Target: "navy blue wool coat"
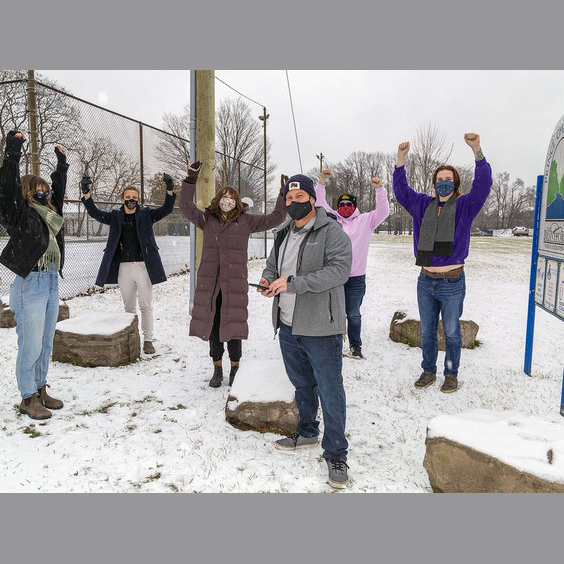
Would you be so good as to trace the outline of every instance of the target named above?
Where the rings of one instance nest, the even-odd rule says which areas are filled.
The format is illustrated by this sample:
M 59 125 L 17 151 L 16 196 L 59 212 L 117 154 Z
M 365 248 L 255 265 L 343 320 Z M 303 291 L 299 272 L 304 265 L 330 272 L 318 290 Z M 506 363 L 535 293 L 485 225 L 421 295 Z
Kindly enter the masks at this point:
M 170 195 L 167 193 L 164 204 L 160 207 L 155 209 L 144 207 L 139 207 L 136 212 L 136 228 L 143 257 L 152 285 L 166 281 L 166 276 L 153 231 L 153 224 L 172 213 L 177 194 Z M 82 201 L 89 215 L 98 222 L 109 225 L 110 229 L 108 239 L 96 281 L 96 285 L 102 287 L 106 284 L 117 284 L 120 261 L 119 243 L 122 232 L 125 214 L 124 207 L 108 212 L 100 210 L 95 204 L 91 197 L 86 200 L 83 196 Z

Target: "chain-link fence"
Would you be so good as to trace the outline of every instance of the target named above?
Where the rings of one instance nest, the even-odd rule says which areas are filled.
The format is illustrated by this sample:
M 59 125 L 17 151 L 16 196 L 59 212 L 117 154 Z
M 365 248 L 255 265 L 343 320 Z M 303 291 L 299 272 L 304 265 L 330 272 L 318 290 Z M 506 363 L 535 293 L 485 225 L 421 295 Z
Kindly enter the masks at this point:
M 121 195 L 126 187 L 137 187 L 143 205 L 154 207 L 163 204 L 166 189 L 162 177 L 163 172 L 170 174 L 178 188 L 191 161 L 189 140 L 80 99 L 60 89 L 35 81 L 37 148 L 41 176 L 48 179 L 56 164 L 54 145 L 59 144 L 65 147 L 69 164 L 66 205 L 64 209 L 66 250 L 64 277 L 61 281 L 61 298 L 68 298 L 94 290 L 94 283 L 108 235 L 108 228 L 89 218 L 80 200 L 81 195 L 79 183 L 85 173 L 93 179 L 92 196 L 100 209 L 112 209 L 121 206 Z M 163 264 L 168 275 L 188 270 L 190 260 L 189 224 L 176 207 L 173 213 L 154 226 Z M 2 151 L 8 130 L 18 130 L 30 134 L 29 85 L 25 79 L 0 82 L 0 147 Z M 263 184 L 264 169 L 216 151 L 217 168 L 222 177 L 217 179 L 218 184 L 230 184 L 239 190 L 242 197 L 252 196 L 255 213 L 263 213 L 264 201 L 257 187 Z M 249 243 L 249 259 L 266 257 L 267 243 L 264 234 L 258 234 Z M 0 265 L 0 297 L 5 296 L 14 277 L 12 272 Z M 22 174 L 32 174 L 31 144 L 25 143 L 20 169 Z M 0 253 L 8 240 L 6 231 L 0 225 Z

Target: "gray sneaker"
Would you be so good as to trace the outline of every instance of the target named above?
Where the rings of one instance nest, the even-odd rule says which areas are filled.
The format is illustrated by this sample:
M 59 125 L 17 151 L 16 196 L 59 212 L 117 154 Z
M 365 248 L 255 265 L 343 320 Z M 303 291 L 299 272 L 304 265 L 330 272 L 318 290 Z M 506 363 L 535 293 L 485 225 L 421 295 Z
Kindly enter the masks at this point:
M 317 446 L 319 441 L 317 437 L 304 437 L 298 434 L 299 433 L 295 433 L 290 436 L 275 441 L 274 446 L 277 450 L 291 451 L 308 448 L 313 448 Z
M 428 387 L 435 383 L 436 379 L 436 375 L 431 373 L 423 372 L 420 377 L 415 383 L 415 387 L 419 389 L 423 389 Z
M 348 480 L 348 474 L 347 472 L 348 466 L 345 461 L 335 458 L 330 460 L 326 460 L 328 467 L 328 482 L 331 487 L 338 489 L 342 489 L 346 488 Z

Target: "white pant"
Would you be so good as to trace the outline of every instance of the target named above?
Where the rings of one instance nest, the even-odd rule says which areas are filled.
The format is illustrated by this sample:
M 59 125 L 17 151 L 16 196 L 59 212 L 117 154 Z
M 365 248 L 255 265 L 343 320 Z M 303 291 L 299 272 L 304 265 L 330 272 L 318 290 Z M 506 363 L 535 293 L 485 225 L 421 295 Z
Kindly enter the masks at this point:
M 120 264 L 118 276 L 118 282 L 122 296 L 126 312 L 136 314 L 137 312 L 137 297 L 141 312 L 142 330 L 145 341 L 152 341 L 153 337 L 153 320 L 152 297 L 152 284 L 144 262 L 126 262 Z

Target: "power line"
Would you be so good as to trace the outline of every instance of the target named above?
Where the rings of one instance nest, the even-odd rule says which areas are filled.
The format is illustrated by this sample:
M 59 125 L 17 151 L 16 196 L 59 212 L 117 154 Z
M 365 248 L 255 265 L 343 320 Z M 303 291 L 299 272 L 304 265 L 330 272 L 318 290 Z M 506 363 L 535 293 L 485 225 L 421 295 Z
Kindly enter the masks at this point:
M 293 104 L 291 91 L 289 77 L 287 69 L 286 71 L 286 75 L 288 87 L 290 101 L 291 105 L 292 115 L 295 133 L 297 147 L 301 173 L 303 174 L 303 169 L 299 144 L 297 129 L 295 117 Z
M 221 79 L 216 75 L 215 76 L 216 80 L 217 80 L 241 96 L 263 108 L 266 108 L 266 106 L 262 104 L 261 104 L 249 97 L 237 90 Z

